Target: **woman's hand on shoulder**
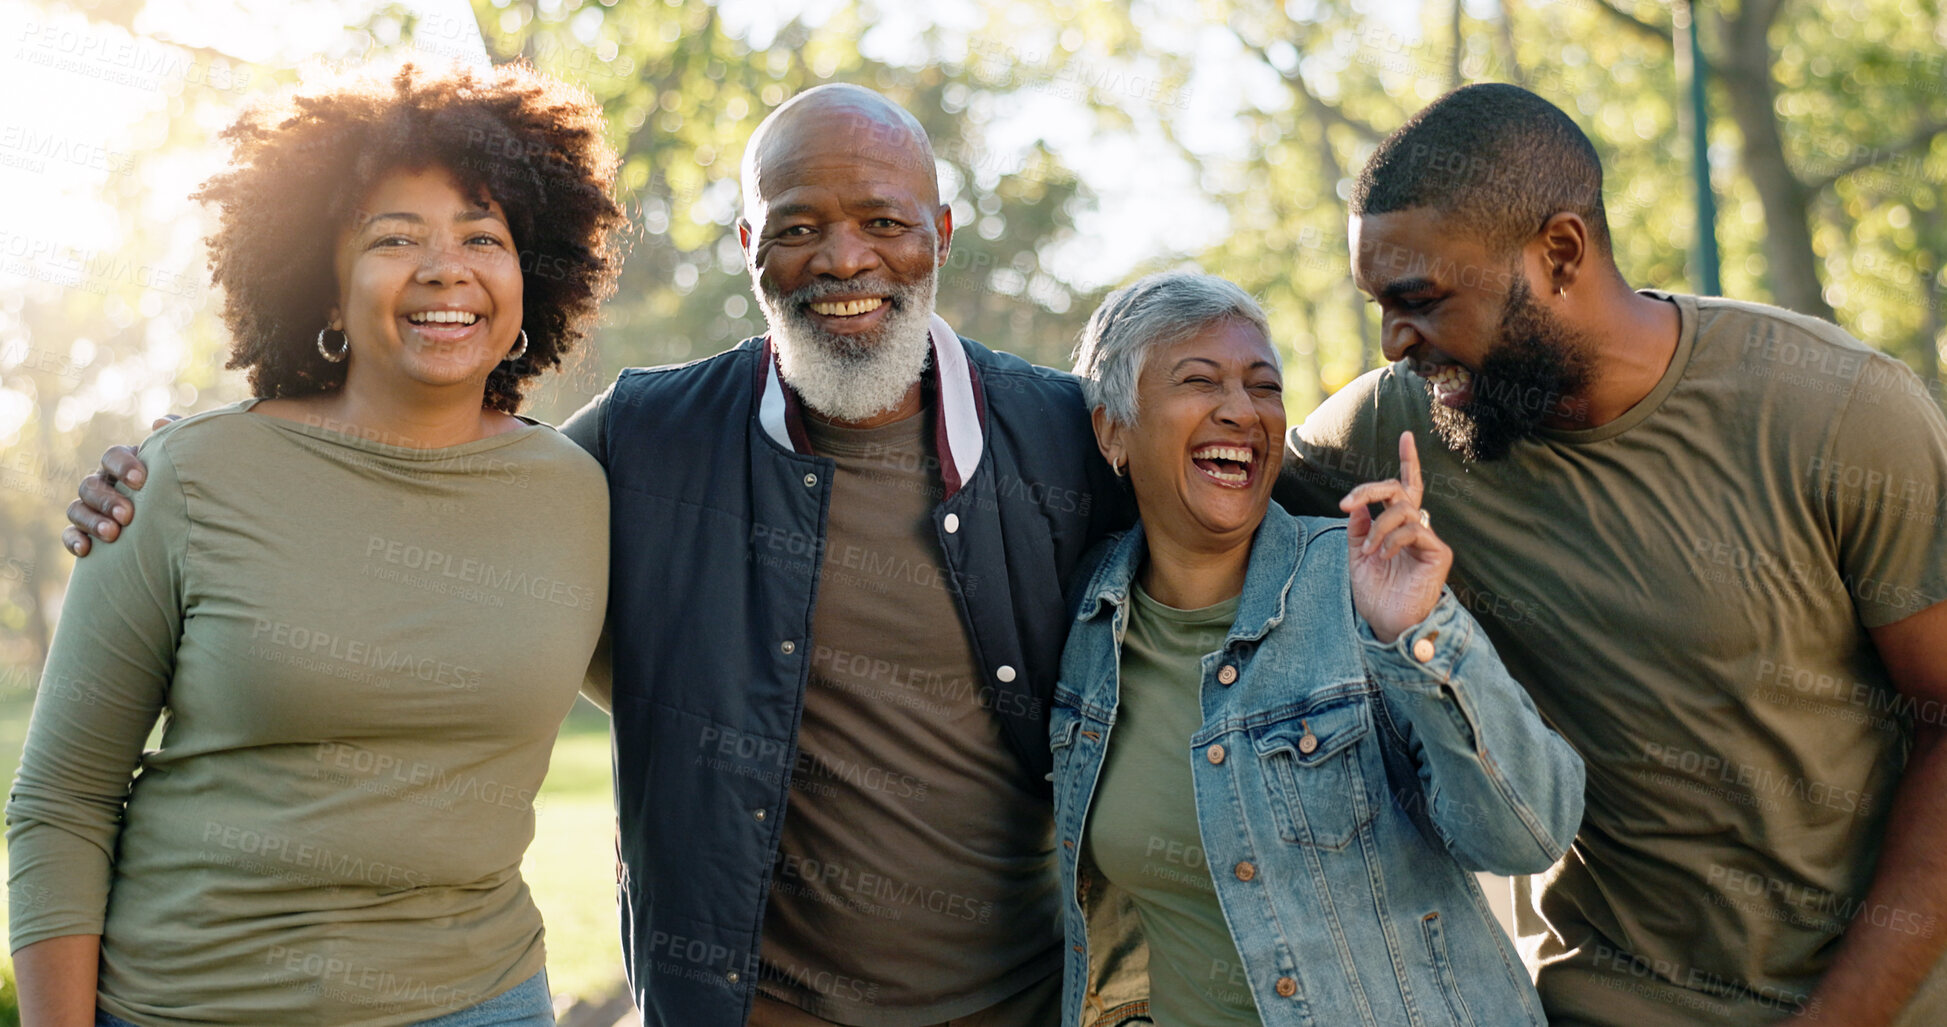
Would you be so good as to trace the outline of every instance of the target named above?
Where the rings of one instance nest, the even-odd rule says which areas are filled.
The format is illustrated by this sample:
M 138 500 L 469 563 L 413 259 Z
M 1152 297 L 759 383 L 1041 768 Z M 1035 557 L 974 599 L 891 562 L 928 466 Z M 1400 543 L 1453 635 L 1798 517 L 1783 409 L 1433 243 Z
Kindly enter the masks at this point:
M 1355 609 L 1382 643 L 1389 643 L 1425 618 L 1438 602 L 1452 562 L 1452 550 L 1432 530 L 1429 516 L 1420 508 L 1423 486 L 1413 433 L 1403 432 L 1400 438 L 1400 477 L 1358 485 L 1340 501 L 1340 508 L 1349 514 L 1349 568 Z M 1376 517 L 1368 509 L 1374 503 L 1383 507 Z

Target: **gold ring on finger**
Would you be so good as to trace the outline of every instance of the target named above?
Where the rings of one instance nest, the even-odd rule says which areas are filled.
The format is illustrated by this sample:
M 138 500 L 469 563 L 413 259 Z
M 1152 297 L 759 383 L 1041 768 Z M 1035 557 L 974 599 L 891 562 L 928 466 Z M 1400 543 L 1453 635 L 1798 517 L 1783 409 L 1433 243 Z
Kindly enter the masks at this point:
M 1430 528 L 1430 512 L 1424 509 L 1419 512 L 1419 521 L 1422 527 Z

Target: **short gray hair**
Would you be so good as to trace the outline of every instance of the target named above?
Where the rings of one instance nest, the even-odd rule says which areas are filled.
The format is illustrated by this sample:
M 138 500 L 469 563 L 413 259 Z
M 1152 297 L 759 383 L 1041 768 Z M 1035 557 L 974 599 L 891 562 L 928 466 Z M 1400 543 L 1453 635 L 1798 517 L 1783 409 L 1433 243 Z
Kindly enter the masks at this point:
M 1157 347 L 1172 344 L 1218 323 L 1235 320 L 1253 325 L 1270 339 L 1267 317 L 1254 299 L 1237 285 L 1220 277 L 1196 272 L 1174 271 L 1150 275 L 1110 294 L 1091 315 L 1075 353 L 1074 373 L 1080 377 L 1088 409 L 1104 408 L 1112 421 L 1127 426 L 1136 422 L 1138 381 L 1150 352 Z M 1273 359 L 1281 366 L 1281 359 L 1273 345 Z

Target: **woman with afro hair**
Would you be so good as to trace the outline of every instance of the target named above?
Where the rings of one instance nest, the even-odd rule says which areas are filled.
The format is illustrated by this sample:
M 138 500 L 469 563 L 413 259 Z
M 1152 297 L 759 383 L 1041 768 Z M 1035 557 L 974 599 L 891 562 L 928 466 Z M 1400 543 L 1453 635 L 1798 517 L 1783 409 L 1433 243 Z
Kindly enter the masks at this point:
M 8 809 L 12 936 L 24 1022 L 37 1025 L 552 1025 L 541 920 L 519 872 L 551 746 L 598 640 L 606 603 L 608 501 L 602 469 L 568 438 L 517 414 L 524 389 L 584 336 L 619 267 L 612 240 L 625 221 L 611 194 L 615 164 L 599 109 L 585 94 L 524 67 L 434 73 L 408 65 L 387 76 L 342 82 L 249 112 L 227 131 L 234 161 L 197 194 L 220 213 L 209 260 L 233 339 L 229 367 L 247 369 L 254 399 L 178 421 L 151 435 L 140 451 L 148 470 L 123 539 L 74 571 Z

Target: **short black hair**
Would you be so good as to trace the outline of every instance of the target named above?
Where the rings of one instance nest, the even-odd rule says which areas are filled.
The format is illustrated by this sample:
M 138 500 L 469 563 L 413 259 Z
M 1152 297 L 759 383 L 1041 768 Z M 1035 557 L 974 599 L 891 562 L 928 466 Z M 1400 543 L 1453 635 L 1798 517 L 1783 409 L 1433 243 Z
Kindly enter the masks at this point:
M 606 139 L 602 110 L 586 91 L 517 63 L 485 69 L 423 69 L 407 63 L 391 74 L 356 74 L 250 108 L 222 134 L 232 145 L 232 162 L 194 195 L 218 208 L 218 226 L 208 239 L 213 282 L 224 290 L 223 316 L 233 338 L 227 367 L 247 369 L 253 394 L 262 399 L 334 392 L 344 383 L 347 365 L 324 360 L 315 341 L 338 294 L 334 263 L 338 231 L 353 221 L 356 205 L 373 184 L 394 170 L 444 169 L 466 194 L 493 198 L 504 209 L 518 254 L 523 284 L 523 328 L 530 338 L 522 360 L 500 363 L 489 373 L 483 403 L 487 409 L 516 413 L 528 381 L 553 368 L 593 326 L 599 302 L 612 292 L 622 258 L 616 244 L 627 220 L 611 195 L 618 159 Z
M 1528 241 L 1555 213 L 1572 212 L 1588 223 L 1593 249 L 1613 260 L 1602 198 L 1602 173 L 1598 154 L 1590 140 L 1566 113 L 1538 95 L 1512 84 L 1488 83 L 1460 87 L 1433 101 L 1380 143 L 1360 173 L 1349 200 L 1353 217 L 1429 207 L 1481 235 L 1492 253 L 1503 254 Z

